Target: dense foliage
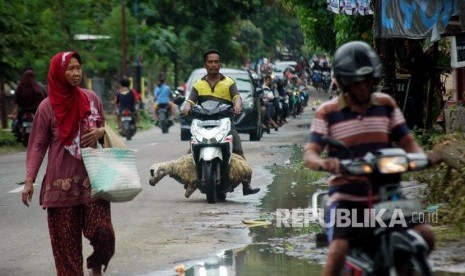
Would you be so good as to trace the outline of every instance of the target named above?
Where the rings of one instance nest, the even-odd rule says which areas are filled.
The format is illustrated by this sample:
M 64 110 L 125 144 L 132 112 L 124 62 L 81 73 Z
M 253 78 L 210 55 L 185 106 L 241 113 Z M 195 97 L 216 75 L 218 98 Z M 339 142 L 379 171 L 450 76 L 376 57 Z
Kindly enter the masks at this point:
M 82 0 L 46 0 L 12 1 L 0 0 L 0 75 L 4 80 L 16 82 L 23 68 L 30 66 L 34 68 L 40 81 L 45 82 L 50 57 L 57 52 L 64 50 L 75 50 L 80 52 L 85 62 L 85 72 L 87 77 L 99 76 L 104 78 L 109 86 L 119 79 L 123 71 L 130 76 L 134 75 L 134 65 L 142 64 L 142 75 L 148 78 L 147 84 L 150 89 L 160 72 L 166 74 L 171 85 L 181 84 L 193 69 L 202 66 L 202 53 L 209 48 L 217 48 L 223 52 L 227 66 L 241 66 L 245 60 L 255 61 L 264 56 L 276 56 L 274 45 L 282 45 L 297 55 L 304 40 L 298 25 L 289 15 L 284 16 L 278 1 L 263 0 L 201 1 L 174 1 L 162 0 L 158 1 L 138 0 L 129 1 L 107 0 L 98 1 Z M 103 39 L 90 39 L 76 40 L 76 34 L 86 34 L 110 37 Z M 128 65 L 123 70 L 123 64 Z

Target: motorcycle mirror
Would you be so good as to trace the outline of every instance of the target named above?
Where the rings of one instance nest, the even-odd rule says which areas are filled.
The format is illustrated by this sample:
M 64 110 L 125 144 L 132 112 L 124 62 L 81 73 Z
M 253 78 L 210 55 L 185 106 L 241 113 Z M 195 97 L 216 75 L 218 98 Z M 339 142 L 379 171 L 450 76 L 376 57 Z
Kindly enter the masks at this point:
M 185 101 L 185 97 L 183 96 L 179 96 L 175 98 L 174 97 L 173 101 L 175 104 L 179 106 L 183 104 L 182 103 Z

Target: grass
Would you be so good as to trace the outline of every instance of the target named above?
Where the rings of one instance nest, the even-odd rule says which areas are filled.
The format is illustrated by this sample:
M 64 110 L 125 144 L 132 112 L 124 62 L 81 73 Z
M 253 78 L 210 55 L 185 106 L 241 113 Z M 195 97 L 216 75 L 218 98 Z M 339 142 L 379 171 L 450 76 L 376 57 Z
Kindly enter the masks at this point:
M 437 225 L 433 226 L 433 231 L 436 237 L 436 239 L 439 245 L 443 244 L 444 243 L 457 241 L 464 240 L 465 238 L 465 233 L 464 233 L 459 229 L 458 229 L 452 225 Z
M 10 129 L 3 129 L 0 133 L 0 154 L 7 154 L 25 151 L 26 149 L 22 144 L 17 142 L 16 139 L 13 134 L 12 134 Z

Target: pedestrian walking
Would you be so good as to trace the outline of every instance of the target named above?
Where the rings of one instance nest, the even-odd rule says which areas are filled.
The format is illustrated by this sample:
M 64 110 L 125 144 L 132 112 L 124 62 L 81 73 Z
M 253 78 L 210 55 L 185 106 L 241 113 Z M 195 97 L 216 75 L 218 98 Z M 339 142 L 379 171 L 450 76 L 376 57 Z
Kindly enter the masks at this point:
M 22 202 L 28 207 L 34 192 L 33 185 L 45 156 L 48 150 L 48 161 L 45 175 L 42 181 L 39 199 L 41 206 L 46 209 L 49 232 L 56 270 L 58 276 L 68 275 L 72 276 L 83 275 L 82 236 L 86 237 L 90 242 L 94 251 L 87 259 L 87 266 L 90 275 L 101 275 L 106 269 L 115 249 L 115 237 L 111 219 L 110 202 L 92 198 L 89 179 L 80 152 L 80 148 L 89 147 L 96 147 L 97 142 L 103 142 L 105 118 L 102 104 L 95 92 L 79 87 L 82 79 L 81 58 L 77 52 L 59 52 L 51 60 L 48 76 L 49 97 L 42 101 L 37 110 L 31 132 L 26 161 L 26 177 L 25 184 L 22 194 Z

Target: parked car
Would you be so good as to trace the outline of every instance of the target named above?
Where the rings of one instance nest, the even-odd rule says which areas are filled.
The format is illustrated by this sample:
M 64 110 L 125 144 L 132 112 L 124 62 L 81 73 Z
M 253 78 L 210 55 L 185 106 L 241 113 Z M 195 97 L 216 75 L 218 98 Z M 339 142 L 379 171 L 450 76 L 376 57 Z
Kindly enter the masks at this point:
M 235 116 L 234 123 L 238 133 L 244 133 L 249 134 L 250 141 L 259 141 L 262 135 L 261 124 L 261 112 L 260 95 L 262 91 L 261 88 L 257 87 L 250 72 L 241 69 L 221 68 L 220 73 L 231 78 L 235 81 L 242 99 L 242 103 L 243 113 Z M 188 98 L 193 86 L 194 82 L 207 74 L 206 69 L 200 68 L 193 71 L 187 81 L 187 87 L 185 95 Z M 191 139 L 191 131 L 190 133 L 191 120 L 187 118 L 181 118 L 180 122 L 181 128 L 181 140 L 186 141 Z

